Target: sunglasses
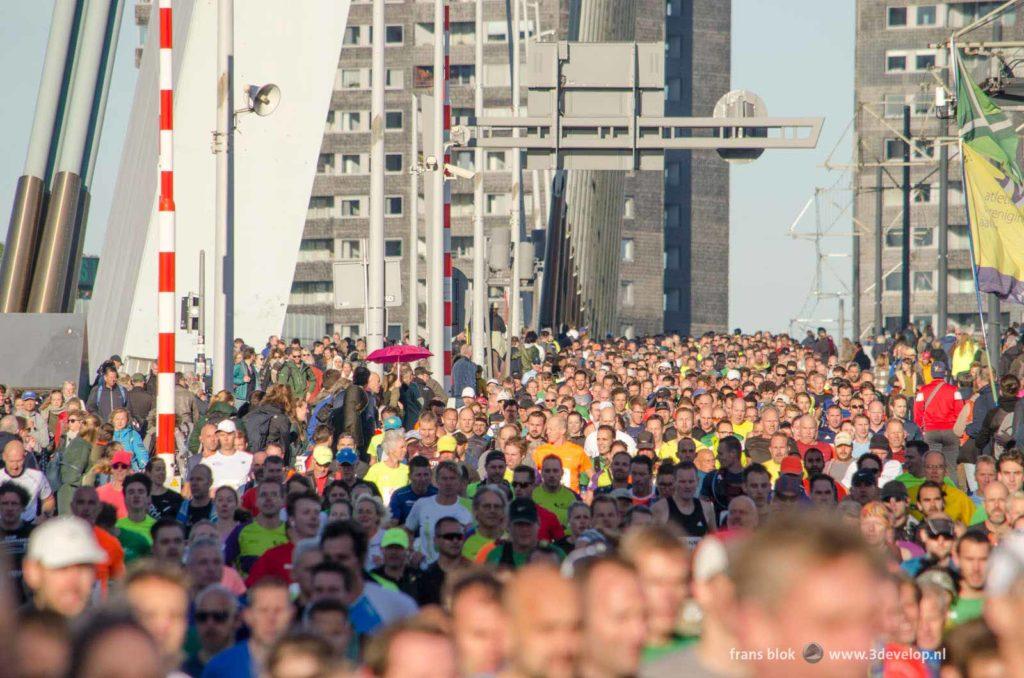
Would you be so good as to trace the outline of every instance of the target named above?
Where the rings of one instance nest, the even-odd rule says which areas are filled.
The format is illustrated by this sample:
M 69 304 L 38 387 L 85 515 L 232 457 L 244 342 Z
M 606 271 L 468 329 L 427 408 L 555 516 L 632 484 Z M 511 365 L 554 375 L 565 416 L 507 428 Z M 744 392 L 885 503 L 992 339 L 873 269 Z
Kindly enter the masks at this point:
M 129 465 L 121 463 L 115 463 L 117 464 L 112 464 L 112 469 L 117 470 L 121 470 L 128 469 Z
M 518 488 L 527 488 L 533 486 L 533 483 L 526 481 L 514 481 L 512 484 L 513 487 Z
M 463 533 L 459 533 L 451 532 L 453 533 L 437 534 L 438 538 L 444 540 L 449 541 L 453 541 L 465 539 Z
M 199 611 L 195 613 L 195 619 L 197 623 L 204 623 L 209 621 L 213 621 L 219 623 L 225 623 L 230 617 L 229 613 L 220 611 Z

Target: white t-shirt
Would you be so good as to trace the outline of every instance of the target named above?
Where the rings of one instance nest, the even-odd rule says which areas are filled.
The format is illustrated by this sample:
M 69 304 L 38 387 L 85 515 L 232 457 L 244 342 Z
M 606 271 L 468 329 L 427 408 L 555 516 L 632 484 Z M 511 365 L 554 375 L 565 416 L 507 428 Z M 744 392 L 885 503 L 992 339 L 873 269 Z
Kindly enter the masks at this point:
M 40 470 L 25 468 L 18 477 L 11 477 L 5 469 L 0 471 L 0 485 L 4 482 L 12 482 L 26 490 L 29 495 L 29 501 L 22 515 L 22 519 L 27 522 L 32 522 L 37 518 L 39 502 L 47 499 L 54 494 L 45 476 Z
M 213 482 L 211 487 L 215 489 L 225 485 L 237 490 L 247 481 L 252 465 L 252 455 L 246 452 L 235 451 L 230 456 L 218 451 L 212 455 L 203 459 L 200 463 L 207 466 L 211 469 Z
M 416 543 L 417 550 L 424 554 L 426 562 L 434 561 L 438 556 L 434 541 L 434 532 L 437 521 L 445 517 L 450 517 L 459 521 L 464 528 L 472 524 L 473 518 L 469 510 L 457 500 L 453 504 L 447 505 L 438 504 L 436 495 L 419 499 L 413 505 L 404 526 L 414 534 L 419 533 Z

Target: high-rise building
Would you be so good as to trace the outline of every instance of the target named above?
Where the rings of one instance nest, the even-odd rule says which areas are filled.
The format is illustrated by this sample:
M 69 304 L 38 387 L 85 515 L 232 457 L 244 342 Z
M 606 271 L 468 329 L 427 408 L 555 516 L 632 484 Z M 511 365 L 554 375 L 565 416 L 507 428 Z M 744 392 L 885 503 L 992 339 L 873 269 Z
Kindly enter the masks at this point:
M 724 329 L 727 317 L 728 225 L 728 171 L 714 152 L 673 152 L 666 155 L 665 172 L 625 172 L 618 183 L 620 224 L 603 222 L 616 241 L 599 243 L 611 251 L 619 273 L 601 277 L 603 318 L 615 318 L 600 329 L 623 334 Z M 335 262 L 361 261 L 367 250 L 369 195 L 371 2 L 353 0 L 343 43 L 285 323 L 284 335 L 314 338 L 329 330 L 359 337 L 366 332 L 363 307 L 337 308 L 338 288 L 346 282 L 334 274 Z M 601 6 L 611 14 L 617 2 L 629 10 L 616 18 L 632 17 L 630 28 L 611 22 L 601 30 L 588 23 L 584 33 L 606 40 L 666 42 L 666 115 L 710 115 L 715 100 L 729 89 L 730 0 L 540 0 L 525 3 L 521 33 L 524 41 L 570 39 L 573 17 Z M 409 242 L 412 96 L 432 95 L 433 0 L 389 0 L 385 8 L 386 118 L 385 130 L 386 258 L 400 260 L 402 305 L 388 309 L 387 336 L 395 340 L 409 333 L 409 289 L 418 304 L 421 335 L 426 322 L 426 215 L 422 179 L 419 183 L 418 243 Z M 475 1 L 451 1 L 451 92 L 453 124 L 469 123 L 473 115 L 473 88 L 477 78 L 483 78 L 485 116 L 508 116 L 511 105 L 506 1 L 484 1 L 484 65 L 480 74 L 474 65 Z M 473 150 L 455 150 L 453 163 L 483 174 L 485 231 L 509 226 L 512 157 L 508 150 L 487 150 L 483 167 L 475 167 Z M 456 179 L 452 191 L 452 265 L 471 280 L 473 193 L 471 180 Z M 524 171 L 524 219 L 526 233 L 545 224 L 547 199 L 543 172 Z M 407 256 L 419 256 L 417 285 L 409 286 Z M 508 290 L 495 286 L 489 296 L 502 299 Z M 533 324 L 529 306 L 522 319 L 527 326 Z
M 935 115 L 934 90 L 948 75 L 949 51 L 930 47 L 1005 3 L 994 1 L 929 2 L 900 0 L 857 0 L 855 99 L 854 217 L 860 236 L 859 277 L 860 327 L 853 330 L 860 337 L 875 329 L 875 268 L 878 183 L 878 166 L 882 163 L 881 256 L 881 315 L 884 328 L 897 329 L 901 314 L 903 217 L 902 204 L 903 145 L 901 139 L 905 106 L 910 108 L 913 148 L 910 173 L 911 277 L 911 321 L 920 326 L 937 323 L 938 287 L 939 148 L 936 138 L 957 134 L 955 121 L 948 123 Z M 951 324 L 978 327 L 979 321 L 971 263 L 960 161 L 955 144 L 949 147 L 948 188 L 948 317 Z M 989 25 L 965 35 L 964 41 L 1019 40 L 1024 36 L 1024 21 L 1019 10 L 1011 10 Z M 976 78 L 984 80 L 999 61 L 986 55 L 967 56 L 966 64 Z M 1009 319 L 1005 305 L 1002 316 Z

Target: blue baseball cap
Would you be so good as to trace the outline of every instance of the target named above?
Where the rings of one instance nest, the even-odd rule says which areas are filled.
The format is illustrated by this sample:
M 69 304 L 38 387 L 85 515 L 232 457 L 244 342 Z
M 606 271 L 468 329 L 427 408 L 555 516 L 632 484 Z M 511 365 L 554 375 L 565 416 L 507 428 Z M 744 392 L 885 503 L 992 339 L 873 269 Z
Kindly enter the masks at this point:
M 948 374 L 947 368 L 945 364 L 941 362 L 934 362 L 931 367 L 931 374 L 933 378 L 938 379 L 945 379 Z
M 357 465 L 358 457 L 354 450 L 348 446 L 338 451 L 335 457 L 335 461 L 339 464 Z
M 401 419 L 396 416 L 390 416 L 384 419 L 382 427 L 384 431 L 395 430 L 402 428 L 402 423 Z
M 30 400 L 40 401 L 41 399 L 35 391 L 25 391 L 21 396 L 21 400 Z

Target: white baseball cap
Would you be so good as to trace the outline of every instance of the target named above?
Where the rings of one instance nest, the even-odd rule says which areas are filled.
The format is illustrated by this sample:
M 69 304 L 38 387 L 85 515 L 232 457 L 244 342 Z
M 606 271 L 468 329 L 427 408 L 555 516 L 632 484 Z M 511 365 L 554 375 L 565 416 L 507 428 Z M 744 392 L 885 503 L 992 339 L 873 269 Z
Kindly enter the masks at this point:
M 70 516 L 48 519 L 32 532 L 25 558 L 37 562 L 47 569 L 59 569 L 75 565 L 90 564 L 102 564 L 108 562 L 108 555 L 98 544 L 91 526 L 81 518 Z
M 230 419 L 225 419 L 218 423 L 216 430 L 219 432 L 235 433 L 238 430 L 234 421 Z
M 475 397 L 475 390 L 471 387 L 465 387 L 461 393 L 461 397 L 466 398 L 466 397 L 473 398 Z
M 726 376 L 727 380 L 737 380 L 741 379 L 741 375 L 739 371 L 734 369 L 729 369 Z

